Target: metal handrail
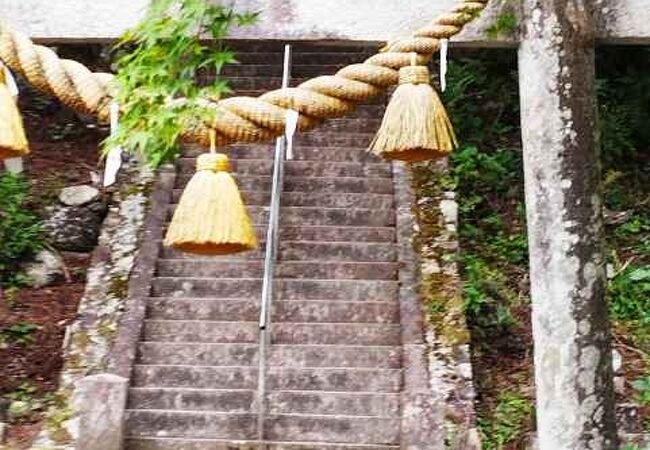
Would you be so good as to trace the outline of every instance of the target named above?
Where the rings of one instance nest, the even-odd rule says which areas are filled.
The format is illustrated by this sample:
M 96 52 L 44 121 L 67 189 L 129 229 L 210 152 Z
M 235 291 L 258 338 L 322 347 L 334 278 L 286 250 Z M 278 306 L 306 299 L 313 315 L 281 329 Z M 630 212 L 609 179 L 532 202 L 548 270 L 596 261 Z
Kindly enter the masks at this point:
M 267 348 L 270 341 L 271 305 L 273 300 L 275 271 L 279 244 L 279 225 L 281 198 L 283 189 L 284 169 L 284 163 L 287 153 L 287 139 L 285 135 L 276 139 L 272 192 L 266 241 L 266 247 L 259 326 L 260 334 L 258 373 L 258 438 L 261 444 L 264 440 L 264 427 L 266 407 L 266 364 Z M 282 87 L 286 89 L 289 85 L 291 74 L 291 45 L 285 45 Z

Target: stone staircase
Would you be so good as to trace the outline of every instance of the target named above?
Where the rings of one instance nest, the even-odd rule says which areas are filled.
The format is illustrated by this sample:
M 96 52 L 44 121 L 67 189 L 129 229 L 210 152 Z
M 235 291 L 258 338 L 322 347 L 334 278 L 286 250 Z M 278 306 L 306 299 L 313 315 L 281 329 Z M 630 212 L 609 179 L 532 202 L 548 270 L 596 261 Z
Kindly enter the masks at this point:
M 400 319 L 400 290 L 393 175 L 392 165 L 368 155 L 365 150 L 382 116 L 382 103 L 363 106 L 351 117 L 331 121 L 315 131 L 297 136 L 294 160 L 286 163 L 284 194 L 281 212 L 281 238 L 266 380 L 268 390 L 263 442 L 258 442 L 258 406 L 257 398 L 259 342 L 258 322 L 263 270 L 263 250 L 227 257 L 199 257 L 186 255 L 165 247 L 160 249 L 132 374 L 127 408 L 125 449 L 134 450 L 276 449 L 381 450 L 404 448 L 403 411 L 404 360 Z M 229 150 L 238 182 L 260 237 L 264 239 L 270 198 L 273 145 L 234 145 Z M 258 94 L 281 84 L 281 45 L 242 45 L 238 55 L 242 63 L 227 72 L 238 94 Z M 294 50 L 294 79 L 329 73 L 344 65 L 364 59 L 369 49 L 301 45 Z M 176 184 L 169 196 L 168 218 L 193 170 L 198 149 L 189 149 L 177 166 Z

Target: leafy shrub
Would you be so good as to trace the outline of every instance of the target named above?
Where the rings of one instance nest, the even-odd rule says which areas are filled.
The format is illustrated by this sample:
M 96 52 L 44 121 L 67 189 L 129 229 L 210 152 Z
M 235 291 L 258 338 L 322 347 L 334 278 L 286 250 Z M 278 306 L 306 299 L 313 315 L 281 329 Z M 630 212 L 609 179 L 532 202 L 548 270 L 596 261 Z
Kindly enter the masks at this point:
M 23 346 L 29 345 L 35 341 L 34 333 L 40 329 L 40 326 L 32 323 L 25 322 L 21 322 L 7 327 L 0 331 L 0 342 L 13 343 Z
M 523 433 L 527 424 L 531 419 L 533 408 L 531 404 L 528 400 L 516 393 L 510 392 L 505 392 L 499 396 L 497 404 L 490 416 L 491 417 L 479 417 L 478 422 L 484 450 L 502 450 L 509 443 L 520 437 Z
M 247 25 L 255 20 L 256 15 L 247 13 L 239 14 L 228 7 L 201 0 L 155 0 L 152 5 L 145 20 L 136 27 L 125 34 L 118 45 L 117 74 L 116 78 L 119 89 L 117 98 L 124 111 L 118 133 L 107 141 L 106 148 L 120 145 L 143 154 L 149 163 L 155 166 L 174 158 L 178 153 L 177 142 L 182 132 L 200 120 L 214 120 L 214 111 L 201 103 L 201 99 L 218 98 L 229 91 L 227 83 L 223 80 L 216 80 L 208 86 L 200 86 L 197 81 L 201 74 L 220 72 L 224 65 L 235 62 L 234 53 L 223 46 L 223 40 L 232 25 Z M 170 102 L 178 98 L 184 98 L 185 102 Z
M 0 175 L 0 285 L 12 285 L 20 282 L 20 264 L 31 257 L 42 248 L 43 244 L 41 237 L 41 223 L 39 218 L 33 213 L 26 209 L 26 204 L 28 197 L 29 184 L 20 176 L 6 173 Z

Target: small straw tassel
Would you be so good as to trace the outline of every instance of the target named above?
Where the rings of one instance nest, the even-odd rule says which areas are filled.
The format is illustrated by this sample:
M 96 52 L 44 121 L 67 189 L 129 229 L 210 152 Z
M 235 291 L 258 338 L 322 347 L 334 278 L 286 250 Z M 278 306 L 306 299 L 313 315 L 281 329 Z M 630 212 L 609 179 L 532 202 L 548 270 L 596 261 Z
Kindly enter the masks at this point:
M 211 152 L 199 156 L 197 160 L 197 171 L 185 189 L 174 214 L 165 239 L 165 244 L 185 252 L 206 255 L 221 255 L 237 253 L 257 248 L 257 239 L 247 211 L 235 181 L 229 172 L 230 168 L 228 157 L 224 154 Z
M 15 98 L 10 91 L 7 69 L 0 63 L 0 160 L 12 158 L 21 157 L 29 153 L 29 148 L 24 129 L 22 118 L 18 109 Z
M 400 81 L 387 108 L 380 128 L 370 147 L 370 151 L 388 160 L 400 160 L 410 162 L 420 161 L 444 157 L 457 148 L 457 140 L 447 113 L 437 93 L 430 83 L 430 73 L 427 67 L 412 65 L 399 69 Z

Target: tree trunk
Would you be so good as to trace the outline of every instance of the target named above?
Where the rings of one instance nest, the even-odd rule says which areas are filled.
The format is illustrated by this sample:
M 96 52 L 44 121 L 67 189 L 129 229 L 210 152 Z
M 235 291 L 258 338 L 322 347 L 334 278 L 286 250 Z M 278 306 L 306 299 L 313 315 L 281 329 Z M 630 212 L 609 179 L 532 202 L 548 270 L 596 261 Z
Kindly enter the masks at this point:
M 595 86 L 593 13 L 590 0 L 524 0 L 524 29 L 519 54 L 519 62 L 526 193 L 530 256 L 538 436 L 540 450 L 618 449 L 615 418 L 610 336 L 605 298 L 606 278 L 603 251 L 603 234 Z

